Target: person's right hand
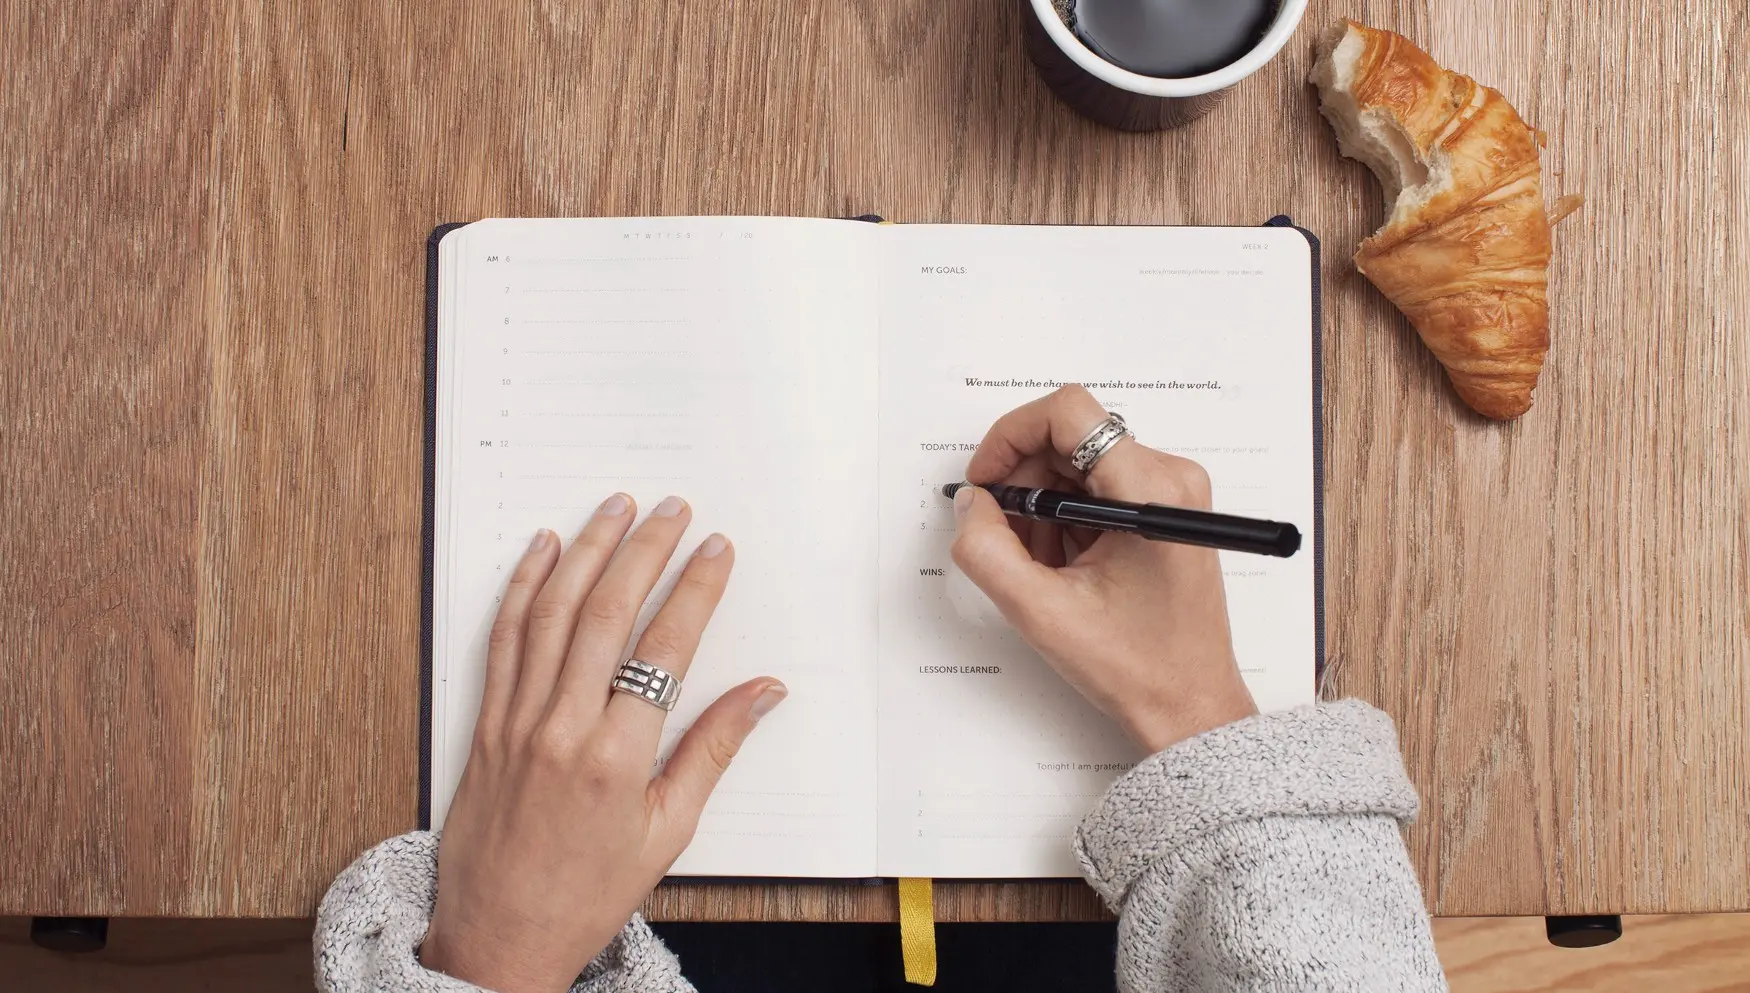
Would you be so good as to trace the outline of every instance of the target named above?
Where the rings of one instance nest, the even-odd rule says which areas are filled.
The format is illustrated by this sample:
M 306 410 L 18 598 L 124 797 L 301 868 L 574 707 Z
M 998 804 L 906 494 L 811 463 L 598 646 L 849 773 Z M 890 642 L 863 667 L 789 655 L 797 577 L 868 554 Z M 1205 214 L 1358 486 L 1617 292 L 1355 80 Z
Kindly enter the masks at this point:
M 1233 652 L 1217 551 L 1114 533 L 1077 531 L 1068 536 L 1078 552 L 1066 555 L 1062 528 L 1004 515 L 989 492 L 966 486 L 955 495 L 957 533 L 953 560 L 991 599 L 1020 634 L 1090 701 L 1115 719 L 1151 753 L 1202 732 L 1258 712 L 1242 680 Z M 968 482 L 1041 486 L 1121 500 L 1208 509 L 1211 501 L 1209 477 L 1198 463 L 1149 449 L 1127 437 L 1109 450 L 1083 479 L 1069 464 L 1074 448 L 1107 414 L 1085 389 L 1071 385 L 1004 415 L 990 430 L 966 469 Z

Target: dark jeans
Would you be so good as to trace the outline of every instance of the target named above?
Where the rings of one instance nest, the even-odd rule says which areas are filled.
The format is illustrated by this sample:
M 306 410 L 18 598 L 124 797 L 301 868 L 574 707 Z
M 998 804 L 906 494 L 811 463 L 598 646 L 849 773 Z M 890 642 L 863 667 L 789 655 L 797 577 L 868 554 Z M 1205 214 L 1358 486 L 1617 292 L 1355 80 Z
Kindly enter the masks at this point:
M 892 924 L 731 923 L 664 923 L 651 925 L 677 955 L 687 976 L 702 993 L 919 993 L 926 988 L 904 984 L 898 928 Z M 1115 925 L 1110 923 L 1032 924 L 937 924 L 938 993 L 1049 993 L 1114 990 Z

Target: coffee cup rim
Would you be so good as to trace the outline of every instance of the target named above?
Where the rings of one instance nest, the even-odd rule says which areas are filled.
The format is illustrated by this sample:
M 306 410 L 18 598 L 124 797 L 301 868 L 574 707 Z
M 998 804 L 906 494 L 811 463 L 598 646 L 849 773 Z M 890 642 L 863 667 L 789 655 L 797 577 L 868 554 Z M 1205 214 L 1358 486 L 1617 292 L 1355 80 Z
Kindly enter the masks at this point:
M 1277 16 L 1260 42 L 1238 60 L 1213 72 L 1193 77 L 1165 78 L 1142 75 L 1117 66 L 1092 51 L 1063 22 L 1052 0 L 1032 0 L 1033 13 L 1055 45 L 1083 69 L 1106 83 L 1134 93 L 1157 97 L 1190 97 L 1214 92 L 1231 86 L 1255 72 L 1270 61 L 1286 44 L 1304 16 L 1307 0 L 1281 0 Z

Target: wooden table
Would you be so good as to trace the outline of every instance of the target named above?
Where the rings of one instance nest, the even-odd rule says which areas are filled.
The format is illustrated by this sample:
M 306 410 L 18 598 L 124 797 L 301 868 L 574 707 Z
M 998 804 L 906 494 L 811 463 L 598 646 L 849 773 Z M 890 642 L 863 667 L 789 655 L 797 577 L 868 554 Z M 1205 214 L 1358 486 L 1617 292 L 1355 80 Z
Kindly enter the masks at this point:
M 1041 89 L 1020 49 L 1021 8 L 1009 0 L 605 4 L 574 0 L 487 4 L 440 0 L 85 3 L 0 0 L 0 746 L 0 914 L 307 916 L 334 873 L 365 846 L 415 824 L 423 249 L 434 223 L 496 215 L 766 213 L 977 222 L 1252 223 L 1285 211 L 1324 237 L 1330 692 L 1367 698 L 1395 715 L 1425 808 L 1408 842 L 1434 912 L 1466 915 L 1750 909 L 1750 674 L 1750 20 L 1737 0 L 1693 0 L 1681 16 L 1629 1 L 1318 2 L 1285 54 L 1201 123 L 1167 135 L 1114 134 L 1078 120 Z M 1506 93 L 1549 137 L 1549 192 L 1584 192 L 1587 207 L 1557 230 L 1551 360 L 1530 415 L 1505 427 L 1466 414 L 1407 325 L 1346 260 L 1383 211 L 1362 166 L 1339 159 L 1304 80 L 1316 34 L 1344 13 L 1401 30 Z M 721 887 L 662 890 L 651 908 L 664 917 L 891 918 L 892 891 L 876 887 Z M 1076 917 L 1096 908 L 1083 887 L 1061 884 L 946 887 L 943 918 Z

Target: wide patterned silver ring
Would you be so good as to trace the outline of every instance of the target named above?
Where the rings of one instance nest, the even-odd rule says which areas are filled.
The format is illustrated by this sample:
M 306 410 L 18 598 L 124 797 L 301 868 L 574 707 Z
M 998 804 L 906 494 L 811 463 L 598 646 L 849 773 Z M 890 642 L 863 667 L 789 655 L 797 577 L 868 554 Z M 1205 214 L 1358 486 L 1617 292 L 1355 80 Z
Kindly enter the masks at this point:
M 665 711 L 671 711 L 679 697 L 681 688 L 681 678 L 660 667 L 635 659 L 629 659 L 621 664 L 611 684 L 612 690 L 634 696 Z
M 1105 419 L 1088 432 L 1072 451 L 1071 460 L 1072 467 L 1079 472 L 1088 473 L 1121 439 L 1134 436 L 1121 415 L 1109 412 Z

